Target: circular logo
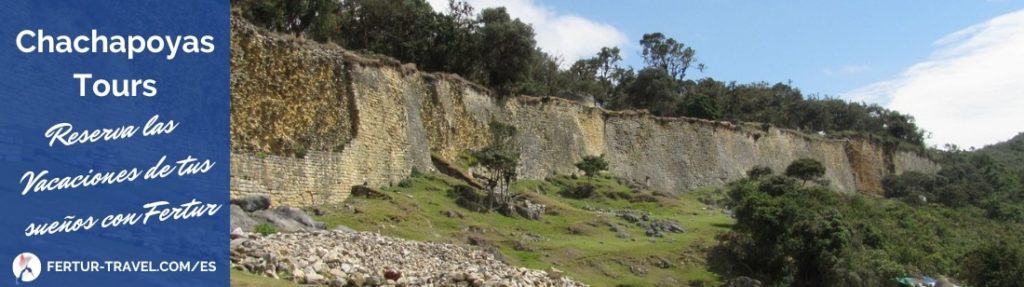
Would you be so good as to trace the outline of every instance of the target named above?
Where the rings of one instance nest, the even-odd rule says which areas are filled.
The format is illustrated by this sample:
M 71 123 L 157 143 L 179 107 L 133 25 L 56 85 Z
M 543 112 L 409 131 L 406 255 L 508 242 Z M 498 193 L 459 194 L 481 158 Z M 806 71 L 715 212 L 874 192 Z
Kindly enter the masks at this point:
M 41 260 L 35 255 L 28 252 L 24 252 L 15 257 L 12 265 L 14 274 L 18 282 L 31 282 L 38 278 L 41 272 Z

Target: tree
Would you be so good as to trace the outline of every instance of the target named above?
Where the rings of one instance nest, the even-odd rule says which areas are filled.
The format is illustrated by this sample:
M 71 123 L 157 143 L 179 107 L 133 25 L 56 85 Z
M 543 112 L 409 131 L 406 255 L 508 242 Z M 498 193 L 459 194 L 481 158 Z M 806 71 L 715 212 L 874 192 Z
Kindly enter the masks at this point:
M 490 125 L 492 136 L 491 144 L 484 148 L 471 153 L 473 157 L 479 166 L 483 168 L 485 174 L 480 177 L 488 191 L 489 209 L 511 202 L 512 196 L 509 186 L 517 177 L 516 169 L 518 165 L 519 154 L 515 152 L 513 143 L 516 132 L 516 127 L 493 121 Z
M 682 116 L 716 120 L 721 117 L 721 111 L 716 101 L 712 97 L 699 93 L 690 93 L 684 100 L 681 105 L 680 110 Z
M 842 278 L 842 257 L 851 245 L 851 228 L 846 224 L 842 214 L 833 207 L 839 203 L 834 192 L 821 188 L 808 188 L 793 184 L 779 184 L 778 179 L 793 179 L 784 177 L 765 177 L 760 180 L 746 181 L 731 185 L 729 192 L 737 221 L 732 235 L 724 237 L 736 239 L 722 243 L 748 270 L 747 275 L 761 278 L 770 286 L 835 286 Z
M 962 273 L 963 279 L 975 286 L 1007 287 L 1014 286 L 1020 286 L 1024 280 L 1024 249 L 1017 240 L 1013 240 L 985 245 L 969 252 L 962 262 Z
M 674 79 L 682 80 L 685 76 L 687 71 L 694 62 L 695 58 L 695 52 L 692 48 L 688 47 L 672 38 L 666 38 L 664 34 L 658 32 L 645 34 L 640 41 L 643 50 L 642 54 L 647 67 L 658 68 L 666 71 Z M 703 71 L 703 64 L 698 64 L 697 68 Z
M 599 156 L 588 155 L 583 157 L 582 161 L 576 163 L 576 167 L 583 171 L 587 177 L 592 177 L 597 175 L 601 171 L 607 170 L 608 166 L 608 162 L 604 160 L 603 155 Z
M 483 9 L 479 17 L 479 21 L 482 25 L 479 30 L 482 43 L 487 43 L 480 46 L 484 69 L 489 85 L 496 88 L 501 95 L 508 95 L 515 92 L 515 84 L 520 83 L 529 77 L 529 68 L 535 55 L 535 47 L 534 32 L 531 26 L 517 19 L 512 19 L 503 7 Z
M 808 158 L 802 158 L 792 162 L 787 168 L 785 174 L 788 176 L 803 180 L 804 182 L 818 178 L 824 175 L 826 170 L 822 164 L 816 160 Z
M 631 108 L 646 109 L 657 115 L 666 116 L 672 114 L 675 110 L 675 104 L 678 100 L 677 86 L 676 82 L 665 70 L 653 68 L 646 68 L 639 72 L 636 78 L 626 90 L 626 101 Z
M 310 38 L 322 42 L 331 40 L 336 34 L 339 25 L 337 16 L 339 7 L 336 1 L 328 0 L 245 0 L 238 4 L 243 17 L 254 23 L 268 28 L 275 31 L 300 35 L 309 34 Z

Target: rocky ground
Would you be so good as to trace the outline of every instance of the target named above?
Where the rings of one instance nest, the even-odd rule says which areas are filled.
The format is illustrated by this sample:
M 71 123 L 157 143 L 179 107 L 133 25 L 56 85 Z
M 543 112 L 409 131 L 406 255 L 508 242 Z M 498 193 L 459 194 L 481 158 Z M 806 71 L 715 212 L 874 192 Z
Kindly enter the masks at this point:
M 290 279 L 296 283 L 335 286 L 587 286 L 563 276 L 557 269 L 545 271 L 512 266 L 497 260 L 492 254 L 472 247 L 447 244 L 431 243 L 398 239 L 373 233 L 331 230 L 271 234 L 266 236 L 237 230 L 232 233 L 231 250 L 232 268 L 276 278 Z

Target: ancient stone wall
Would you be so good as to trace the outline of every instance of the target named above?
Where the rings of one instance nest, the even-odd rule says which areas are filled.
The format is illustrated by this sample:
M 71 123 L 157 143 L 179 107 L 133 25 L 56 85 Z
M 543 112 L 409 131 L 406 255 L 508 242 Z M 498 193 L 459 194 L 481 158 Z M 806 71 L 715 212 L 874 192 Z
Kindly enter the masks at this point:
M 716 186 L 743 177 L 748 169 L 761 164 L 781 173 L 791 161 L 804 157 L 814 158 L 827 166 L 826 178 L 834 189 L 844 192 L 880 192 L 880 181 L 887 173 L 909 171 L 936 172 L 937 164 L 908 151 L 889 155 L 870 140 L 833 140 L 755 124 L 735 124 L 684 118 L 659 118 L 643 112 L 613 112 L 567 100 L 551 98 L 520 97 L 498 100 L 489 91 L 453 75 L 424 73 L 385 57 L 357 55 L 332 45 L 323 45 L 266 32 L 238 20 L 232 20 L 232 196 L 261 192 L 286 205 L 310 205 L 341 202 L 355 185 L 383 186 L 397 183 L 415 170 L 434 171 L 431 156 L 455 163 L 460 156 L 487 145 L 490 139 L 489 122 L 498 121 L 517 127 L 516 143 L 521 155 L 519 176 L 537 180 L 552 175 L 578 173 L 574 165 L 586 155 L 605 155 L 613 175 L 660 191 L 679 192 L 706 186 Z

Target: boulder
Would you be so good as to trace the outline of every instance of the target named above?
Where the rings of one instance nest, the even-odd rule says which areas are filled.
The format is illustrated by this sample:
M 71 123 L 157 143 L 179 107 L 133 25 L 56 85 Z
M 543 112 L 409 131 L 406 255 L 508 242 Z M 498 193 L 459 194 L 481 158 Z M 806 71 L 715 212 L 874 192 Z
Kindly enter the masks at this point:
M 277 226 L 281 232 L 312 231 L 317 230 L 324 230 L 324 223 L 317 222 L 300 209 L 291 207 L 279 207 L 271 210 L 262 210 L 252 213 L 253 218 Z
M 247 212 L 252 212 L 269 209 L 271 204 L 271 200 L 269 196 L 261 194 L 251 194 L 238 197 L 234 198 L 230 200 L 230 204 L 239 206 L 243 210 Z
M 364 184 L 351 187 L 351 196 L 358 197 L 363 197 L 371 199 L 377 199 L 390 200 L 391 198 L 390 196 L 382 191 L 368 186 Z
M 736 277 L 725 282 L 722 286 L 727 287 L 761 287 L 762 285 L 761 281 L 744 276 L 739 276 L 741 277 Z
M 258 222 L 252 218 L 248 213 L 243 210 L 240 206 L 232 204 L 230 207 L 230 228 L 233 230 L 237 229 L 241 229 L 242 231 L 251 232 Z

